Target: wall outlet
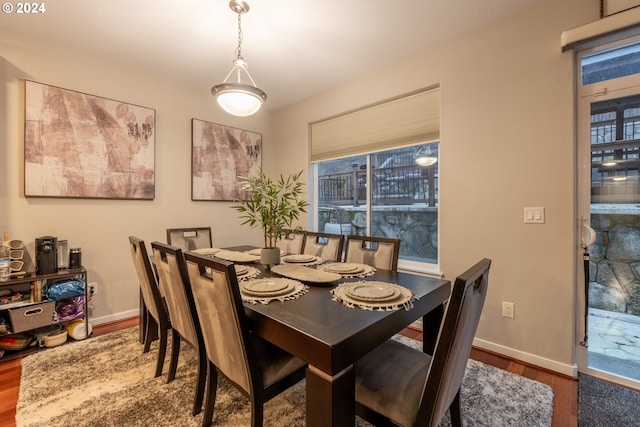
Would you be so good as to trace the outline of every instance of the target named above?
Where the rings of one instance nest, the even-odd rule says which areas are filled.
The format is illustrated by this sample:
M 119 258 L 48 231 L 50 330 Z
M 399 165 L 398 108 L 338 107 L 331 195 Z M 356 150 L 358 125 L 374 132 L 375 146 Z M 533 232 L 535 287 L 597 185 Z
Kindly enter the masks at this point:
M 88 293 L 89 297 L 91 297 L 97 295 L 98 291 L 98 286 L 97 282 L 90 282 L 88 285 Z
M 509 302 L 503 301 L 502 306 L 502 316 L 504 317 L 511 318 L 515 318 L 515 304 L 511 302 Z

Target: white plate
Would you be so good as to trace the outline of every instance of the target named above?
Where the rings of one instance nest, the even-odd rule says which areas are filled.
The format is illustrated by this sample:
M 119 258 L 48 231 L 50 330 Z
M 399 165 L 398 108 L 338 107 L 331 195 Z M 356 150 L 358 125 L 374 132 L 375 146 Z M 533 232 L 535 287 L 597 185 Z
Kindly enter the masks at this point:
M 235 267 L 236 275 L 241 276 L 239 275 L 244 275 L 248 273 L 248 267 L 239 264 L 235 264 L 234 267 Z
M 250 296 L 263 297 L 272 297 L 282 295 L 291 292 L 295 287 L 295 282 L 286 279 L 276 278 L 268 278 L 262 279 L 250 280 L 241 284 L 241 288 L 242 292 Z
M 345 287 L 345 293 L 351 298 L 362 301 L 370 301 L 379 302 L 392 300 L 398 297 L 399 293 L 389 284 L 382 282 L 362 282 L 349 285 Z
M 261 253 L 262 249 L 260 248 L 255 248 L 257 249 L 253 249 L 246 252 L 247 253 L 251 255 L 257 256 L 261 256 Z M 286 251 L 283 249 L 281 249 L 281 256 L 282 256 L 286 255 Z
M 338 274 L 319 270 L 301 265 L 289 264 L 282 264 L 271 267 L 271 271 L 277 274 L 304 282 L 324 283 L 333 282 L 342 279 L 342 276 Z
M 282 257 L 282 261 L 290 263 L 308 263 L 316 261 L 316 256 L 305 254 L 294 254 Z
M 244 252 L 224 250 L 221 250 L 214 255 L 217 257 L 228 261 L 237 262 L 243 262 L 247 263 L 256 262 L 260 260 L 260 256 L 255 256 Z
M 327 271 L 340 274 L 356 274 L 360 273 L 364 271 L 364 267 L 360 264 L 350 263 L 343 263 L 338 262 L 334 263 L 324 264 L 321 268 Z

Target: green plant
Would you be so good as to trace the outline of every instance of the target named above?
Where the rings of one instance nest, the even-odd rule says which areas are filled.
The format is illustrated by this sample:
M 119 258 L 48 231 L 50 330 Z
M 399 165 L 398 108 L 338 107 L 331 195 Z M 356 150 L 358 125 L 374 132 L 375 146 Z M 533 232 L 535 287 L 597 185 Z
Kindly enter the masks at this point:
M 307 201 L 301 198 L 303 183 L 299 181 L 303 171 L 301 171 L 286 178 L 281 174 L 277 182 L 270 179 L 261 168 L 256 177 L 240 177 L 242 184 L 242 189 L 247 192 L 248 196 L 247 200 L 235 200 L 238 204 L 231 207 L 241 213 L 240 218 L 244 220 L 241 225 L 249 224 L 249 226 L 262 228 L 264 239 L 264 248 L 276 248 L 276 242 L 290 233 L 293 221 L 299 219 L 301 213 L 306 213 Z M 297 227 L 294 231 L 298 231 L 302 227 Z

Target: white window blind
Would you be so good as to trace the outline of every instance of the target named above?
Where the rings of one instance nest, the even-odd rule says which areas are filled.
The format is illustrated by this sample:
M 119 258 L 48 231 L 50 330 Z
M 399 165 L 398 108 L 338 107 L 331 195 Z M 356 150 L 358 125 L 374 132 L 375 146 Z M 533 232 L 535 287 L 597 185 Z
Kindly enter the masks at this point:
M 411 94 L 315 123 L 310 124 L 311 142 L 311 161 L 315 162 L 390 149 L 422 142 L 439 140 L 440 114 L 440 89 L 438 87 Z

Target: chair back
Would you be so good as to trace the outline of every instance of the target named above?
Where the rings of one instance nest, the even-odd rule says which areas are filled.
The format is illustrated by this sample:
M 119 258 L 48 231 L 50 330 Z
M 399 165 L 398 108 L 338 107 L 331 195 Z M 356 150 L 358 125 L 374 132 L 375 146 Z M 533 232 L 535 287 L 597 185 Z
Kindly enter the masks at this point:
M 133 261 L 137 275 L 142 296 L 146 307 L 150 314 L 158 321 L 167 316 L 163 305 L 162 298 L 155 275 L 152 268 L 144 240 L 131 236 L 129 238 L 131 252 Z
M 200 324 L 197 318 L 195 304 L 183 254 L 181 249 L 158 242 L 152 242 L 151 244 L 159 280 L 159 286 L 163 293 L 173 329 L 177 331 L 181 337 L 194 347 L 204 345 L 201 337 Z
M 304 254 L 319 256 L 328 261 L 341 261 L 345 235 L 338 234 L 314 232 L 306 231 L 304 240 L 303 249 Z
M 369 265 L 377 268 L 386 270 L 397 271 L 397 267 L 399 254 L 400 240 L 391 238 L 349 235 L 347 238 L 345 252 L 345 262 L 360 263 Z
M 291 231 L 277 243 L 277 246 L 288 254 L 301 254 L 303 246 L 304 240 L 304 231 L 296 232 Z
M 460 389 L 487 292 L 489 271 L 491 264 L 491 260 L 485 258 L 480 261 L 456 278 L 441 326 L 429 370 L 417 419 L 422 420 L 430 413 L 432 417 L 423 425 L 437 425 L 451 405 Z
M 213 247 L 211 227 L 193 227 L 189 228 L 172 228 L 166 230 L 168 244 L 180 248 L 184 252 L 190 251 L 195 249 L 204 248 L 209 248 Z
M 251 373 L 250 363 L 258 363 L 249 360 L 250 348 L 249 326 L 245 314 L 233 263 L 210 257 L 205 257 L 191 252 L 185 254 L 188 274 L 191 284 L 197 313 L 201 326 L 208 359 L 214 364 L 218 371 L 247 393 L 251 395 L 256 388 L 261 389 L 261 385 L 256 384 L 256 379 Z M 257 368 L 252 371 L 257 373 Z

